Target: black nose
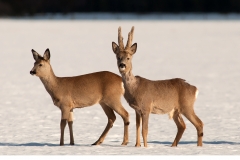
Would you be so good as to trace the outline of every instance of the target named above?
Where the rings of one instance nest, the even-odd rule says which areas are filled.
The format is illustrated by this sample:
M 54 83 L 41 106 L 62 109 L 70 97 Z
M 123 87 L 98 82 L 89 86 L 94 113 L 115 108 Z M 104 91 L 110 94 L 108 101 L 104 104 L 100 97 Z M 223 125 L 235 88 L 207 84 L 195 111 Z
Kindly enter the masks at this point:
M 122 63 L 120 63 L 119 67 L 122 68 L 126 68 L 126 65 Z
M 34 71 L 30 71 L 31 76 L 32 75 L 36 74 L 36 72 Z

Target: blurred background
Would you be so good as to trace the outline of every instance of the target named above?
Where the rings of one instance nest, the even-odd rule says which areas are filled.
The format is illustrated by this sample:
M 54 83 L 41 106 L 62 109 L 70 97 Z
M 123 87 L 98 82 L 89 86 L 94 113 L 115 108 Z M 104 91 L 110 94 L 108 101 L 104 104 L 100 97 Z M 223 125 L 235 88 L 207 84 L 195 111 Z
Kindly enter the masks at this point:
M 240 0 L 0 0 L 0 16 L 22 16 L 49 13 L 61 13 L 65 14 L 74 13 L 78 13 L 85 12 L 83 13 L 96 12 L 121 13 L 135 13 L 139 14 L 150 13 L 220 13 L 224 14 L 229 13 L 240 13 Z

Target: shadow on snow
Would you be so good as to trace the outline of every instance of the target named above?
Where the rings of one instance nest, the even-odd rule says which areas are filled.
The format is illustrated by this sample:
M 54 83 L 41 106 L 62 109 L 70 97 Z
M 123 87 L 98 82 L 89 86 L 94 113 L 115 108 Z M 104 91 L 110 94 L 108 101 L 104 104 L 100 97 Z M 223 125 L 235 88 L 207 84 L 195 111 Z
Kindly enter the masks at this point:
M 30 142 L 30 143 L 0 143 L 0 146 L 37 146 L 42 147 L 47 146 L 52 147 L 56 147 L 60 146 L 59 144 L 45 143 Z M 236 145 L 240 145 L 240 142 L 221 141 L 203 141 L 203 144 L 212 144 L 217 145 L 221 144 Z M 173 142 L 162 141 L 164 142 L 156 141 L 148 141 L 148 143 L 157 144 L 171 145 L 172 143 Z M 197 144 L 197 141 L 180 141 L 178 144 L 182 145 L 187 144 Z M 72 146 L 86 146 L 93 147 L 96 145 L 86 144 L 76 144 Z M 103 145 L 99 145 L 102 146 L 112 146 L 112 147 L 116 145 L 101 144 Z M 73 145 L 66 144 L 63 146 L 71 146 Z
M 223 144 L 236 145 L 240 145 L 240 142 L 236 142 L 224 141 L 203 141 L 203 144 L 215 144 L 215 145 L 219 144 Z M 166 142 L 154 141 L 148 141 L 148 143 L 163 144 L 167 145 L 171 145 L 172 143 L 173 142 L 168 142 L 164 141 Z M 181 141 L 177 144 L 197 144 L 197 141 Z
M 43 146 L 41 147 L 47 146 L 54 147 L 61 146 L 59 144 L 45 143 L 29 142 L 31 143 L 19 143 L 21 144 L 15 143 L 0 143 L 0 146 Z M 76 144 L 73 146 L 92 146 L 90 145 L 82 145 Z M 73 145 L 66 144 L 63 146 L 71 146 Z

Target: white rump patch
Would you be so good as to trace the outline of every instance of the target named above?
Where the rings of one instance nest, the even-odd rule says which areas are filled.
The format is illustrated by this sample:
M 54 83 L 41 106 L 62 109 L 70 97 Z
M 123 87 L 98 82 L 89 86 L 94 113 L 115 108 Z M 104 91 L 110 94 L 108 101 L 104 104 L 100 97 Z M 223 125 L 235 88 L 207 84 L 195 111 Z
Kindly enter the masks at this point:
M 121 87 L 124 89 L 124 85 L 122 81 L 121 83 Z
M 200 91 L 196 90 L 195 95 L 195 99 L 197 99 L 197 97 L 199 92 Z
M 174 108 L 168 113 L 169 115 L 169 119 L 172 119 L 173 118 L 174 110 L 175 112 Z
M 121 86 L 123 91 L 123 95 L 125 92 L 124 85 L 122 81 L 121 84 Z

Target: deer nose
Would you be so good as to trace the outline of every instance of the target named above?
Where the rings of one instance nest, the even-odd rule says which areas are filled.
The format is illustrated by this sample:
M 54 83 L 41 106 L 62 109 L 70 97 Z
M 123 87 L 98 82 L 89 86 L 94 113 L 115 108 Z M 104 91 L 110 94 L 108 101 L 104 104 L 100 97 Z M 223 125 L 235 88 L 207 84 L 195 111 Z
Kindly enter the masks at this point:
M 120 63 L 119 67 L 122 68 L 126 68 L 126 65 L 122 63 Z
M 32 75 L 36 74 L 36 71 L 30 71 L 31 76 Z

